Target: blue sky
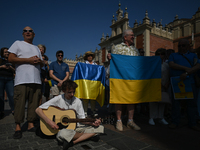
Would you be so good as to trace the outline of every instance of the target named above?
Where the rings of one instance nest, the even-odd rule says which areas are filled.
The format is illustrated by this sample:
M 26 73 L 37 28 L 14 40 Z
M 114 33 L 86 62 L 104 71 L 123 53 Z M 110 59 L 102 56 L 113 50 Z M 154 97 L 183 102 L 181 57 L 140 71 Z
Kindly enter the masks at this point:
M 57 50 L 64 50 L 64 57 L 70 59 L 75 59 L 76 54 L 79 56 L 90 50 L 94 51 L 96 48 L 100 49 L 99 43 L 103 33 L 105 34 L 111 35 L 111 29 L 110 27 L 113 14 L 116 16 L 116 12 L 118 9 L 119 0 L 17 0 L 0 0 L 0 11 L 1 9 L 0 18 L 0 47 L 10 47 L 15 40 L 23 40 L 22 34 L 22 30 L 25 26 L 29 26 L 33 28 L 36 35 L 33 42 L 34 45 L 43 44 L 48 48 L 46 54 L 52 62 L 56 60 L 55 54 Z M 166 1 L 156 0 L 148 1 L 150 0 L 120 0 L 121 8 L 125 13 L 125 7 L 127 7 L 129 15 L 129 24 L 132 28 L 136 18 L 141 23 L 145 16 L 145 12 L 147 9 L 151 22 L 154 18 L 157 23 L 162 19 L 162 24 L 164 25 L 173 21 L 176 14 L 181 18 L 191 18 L 200 6 L 200 0 L 170 0 Z

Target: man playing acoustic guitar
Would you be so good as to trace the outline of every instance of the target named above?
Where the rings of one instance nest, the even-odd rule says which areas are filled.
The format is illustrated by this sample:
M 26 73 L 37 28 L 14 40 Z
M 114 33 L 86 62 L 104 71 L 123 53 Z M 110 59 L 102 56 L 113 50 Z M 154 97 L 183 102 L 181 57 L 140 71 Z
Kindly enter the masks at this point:
M 62 89 L 64 93 L 63 95 L 59 95 L 46 102 L 40 106 L 36 109 L 36 113 L 41 117 L 40 125 L 42 132 L 47 132 L 47 135 L 52 135 L 57 133 L 57 137 L 58 141 L 63 142 L 63 149 L 65 150 L 77 143 L 85 140 L 90 138 L 94 140 L 94 141 L 98 141 L 99 140 L 98 133 L 102 133 L 104 132 L 104 128 L 101 124 L 101 120 L 99 119 L 93 119 L 93 122 L 88 122 L 87 123 L 88 119 L 85 119 L 85 116 L 84 111 L 81 100 L 74 96 L 75 92 L 75 91 L 78 86 L 76 83 L 71 80 L 65 80 L 62 85 Z M 76 118 L 71 119 L 69 114 L 65 114 L 62 116 L 60 115 L 64 112 L 71 111 L 72 109 L 76 111 L 76 113 L 78 120 L 83 120 L 78 122 L 83 122 L 83 124 L 77 124 L 77 128 L 74 130 L 73 128 L 69 129 L 67 128 L 70 127 L 70 123 L 67 121 L 63 121 L 64 119 L 63 118 L 71 120 L 77 120 L 75 119 Z M 54 112 L 50 111 L 47 110 L 53 107 L 52 106 L 61 108 L 60 113 L 54 114 Z M 47 126 L 46 129 L 42 129 L 42 125 Z M 57 110 L 59 109 L 53 108 Z M 64 127 L 64 129 L 60 128 Z

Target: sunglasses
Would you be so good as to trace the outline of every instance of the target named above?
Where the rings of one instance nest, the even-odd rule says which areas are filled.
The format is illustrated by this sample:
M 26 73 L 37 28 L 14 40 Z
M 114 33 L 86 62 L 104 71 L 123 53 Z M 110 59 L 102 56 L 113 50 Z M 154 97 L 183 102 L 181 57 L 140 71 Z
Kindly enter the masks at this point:
M 27 32 L 33 33 L 33 30 L 25 30 L 27 29 L 23 30 L 24 33 Z
M 57 57 L 63 57 L 63 55 L 57 55 Z

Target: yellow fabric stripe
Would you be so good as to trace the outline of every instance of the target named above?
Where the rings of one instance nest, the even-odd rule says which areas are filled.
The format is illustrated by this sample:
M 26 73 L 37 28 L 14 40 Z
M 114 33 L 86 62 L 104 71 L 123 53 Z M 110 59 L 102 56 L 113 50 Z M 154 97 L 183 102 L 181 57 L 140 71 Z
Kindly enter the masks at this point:
M 195 98 L 193 96 L 193 92 L 185 92 L 183 93 L 175 93 L 175 99 L 183 99 L 187 98 L 191 99 Z
M 48 80 L 49 86 L 52 87 L 52 83 L 51 80 Z
M 105 88 L 101 82 L 102 81 L 95 81 L 83 79 L 79 79 L 81 80 L 76 80 L 73 82 L 75 82 L 78 84 L 78 88 L 76 90 L 75 96 L 81 99 L 88 99 L 95 100 L 101 105 L 99 106 L 103 106 L 105 97 Z
M 110 79 L 110 103 L 117 104 L 133 104 L 147 102 L 156 102 L 161 101 L 161 79 L 156 79 L 138 80 L 132 80 L 114 79 Z

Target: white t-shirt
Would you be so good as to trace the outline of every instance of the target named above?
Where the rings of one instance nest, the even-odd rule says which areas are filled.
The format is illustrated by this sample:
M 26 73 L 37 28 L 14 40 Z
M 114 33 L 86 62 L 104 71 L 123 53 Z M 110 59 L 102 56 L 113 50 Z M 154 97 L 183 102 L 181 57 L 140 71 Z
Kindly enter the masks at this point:
M 40 71 L 40 65 L 22 64 L 17 64 L 15 65 L 16 69 L 15 83 L 15 87 L 17 85 L 30 83 L 41 84 Z M 11 53 L 12 53 L 16 54 L 18 58 L 29 58 L 36 55 L 42 60 L 41 52 L 40 51 L 38 47 L 34 45 L 28 43 L 24 41 L 17 41 L 19 40 L 15 41 L 9 49 L 8 51 Z
M 64 96 L 64 94 L 56 96 L 50 100 L 39 106 L 39 108 L 44 109 L 48 109 L 49 106 L 54 106 L 58 107 L 62 109 L 68 110 L 69 109 L 74 109 L 76 111 L 77 115 L 78 118 L 80 119 L 84 119 L 85 117 L 84 110 L 82 105 L 82 101 L 76 97 L 74 97 L 70 100 L 66 99 Z

